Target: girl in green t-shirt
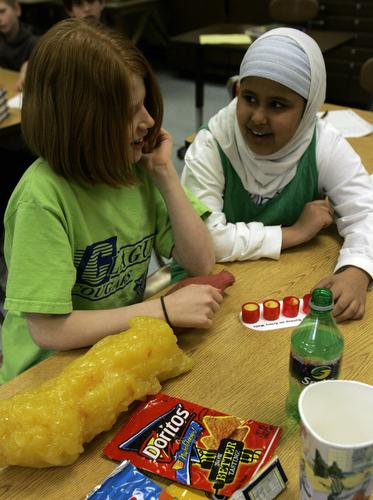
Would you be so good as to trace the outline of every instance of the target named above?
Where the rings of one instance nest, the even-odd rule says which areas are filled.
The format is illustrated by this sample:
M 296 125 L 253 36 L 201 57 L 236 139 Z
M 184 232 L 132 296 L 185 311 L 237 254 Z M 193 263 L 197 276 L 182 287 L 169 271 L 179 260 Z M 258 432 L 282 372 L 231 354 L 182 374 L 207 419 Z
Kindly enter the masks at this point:
M 188 286 L 164 298 L 164 304 L 158 299 L 143 302 L 143 295 L 152 248 L 166 257 L 173 257 L 192 275 L 209 274 L 214 261 L 212 240 L 200 216 L 208 210 L 195 199 L 195 209 L 185 195 L 171 160 L 172 138 L 161 126 L 163 110 L 160 92 L 149 64 L 138 50 L 118 34 L 77 19 L 68 19 L 57 24 L 43 36 L 30 58 L 24 92 L 22 115 L 23 134 L 30 148 L 40 157 L 26 172 L 11 197 L 5 215 L 5 255 L 8 271 L 5 308 L 7 312 L 2 331 L 3 365 L 0 371 L 0 383 L 8 380 L 54 351 L 90 346 L 103 337 L 125 330 L 131 317 L 143 315 L 167 319 L 174 326 L 209 327 L 222 299 L 220 291 L 208 285 Z

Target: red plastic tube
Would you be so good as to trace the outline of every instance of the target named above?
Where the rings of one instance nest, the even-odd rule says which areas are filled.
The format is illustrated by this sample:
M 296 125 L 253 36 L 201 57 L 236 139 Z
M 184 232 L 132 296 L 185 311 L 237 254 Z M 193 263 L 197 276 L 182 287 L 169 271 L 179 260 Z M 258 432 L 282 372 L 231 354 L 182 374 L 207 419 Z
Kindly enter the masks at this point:
M 310 301 L 311 294 L 308 293 L 303 296 L 303 311 L 306 315 L 307 314 L 310 312 L 309 300 Z
M 280 312 L 280 304 L 277 300 L 271 299 L 267 300 L 263 303 L 263 315 L 264 319 L 271 321 L 277 320 L 279 318 Z
M 255 302 L 248 302 L 242 305 L 242 320 L 246 323 L 256 323 L 259 319 L 260 315 L 260 311 L 259 304 Z
M 282 312 L 284 316 L 292 318 L 297 316 L 299 312 L 300 301 L 298 297 L 292 296 L 288 296 L 283 299 L 283 307 Z

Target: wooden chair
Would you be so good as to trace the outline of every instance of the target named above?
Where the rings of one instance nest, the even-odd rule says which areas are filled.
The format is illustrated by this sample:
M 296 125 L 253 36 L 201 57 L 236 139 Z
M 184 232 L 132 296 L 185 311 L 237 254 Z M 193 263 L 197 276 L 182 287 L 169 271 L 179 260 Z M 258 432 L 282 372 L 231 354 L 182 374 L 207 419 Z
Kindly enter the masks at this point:
M 304 23 L 316 17 L 319 9 L 319 5 L 317 0 L 271 0 L 269 6 L 269 14 L 272 20 L 289 24 L 295 24 Z
M 164 47 L 168 45 L 168 35 L 162 19 L 159 13 L 161 1 L 157 0 L 108 0 L 105 4 L 105 14 L 113 24 L 116 30 L 127 35 L 133 43 L 137 44 L 144 33 L 146 33 L 151 23 L 154 32 L 158 37 Z
M 373 109 L 373 57 L 372 57 L 365 61 L 360 70 L 359 81 L 361 88 L 365 91 L 370 95 L 370 99 L 368 109 L 372 111 Z

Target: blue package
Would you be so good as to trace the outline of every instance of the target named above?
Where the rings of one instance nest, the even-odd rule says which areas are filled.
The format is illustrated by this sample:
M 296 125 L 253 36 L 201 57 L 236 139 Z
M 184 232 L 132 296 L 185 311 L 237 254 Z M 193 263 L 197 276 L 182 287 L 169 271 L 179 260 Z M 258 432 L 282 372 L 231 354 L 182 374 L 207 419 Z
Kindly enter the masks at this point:
M 86 498 L 86 500 L 134 500 L 138 499 L 145 500 L 158 500 L 162 490 L 159 486 L 143 474 L 126 459 L 111 473 L 101 485 L 96 486 L 92 492 Z

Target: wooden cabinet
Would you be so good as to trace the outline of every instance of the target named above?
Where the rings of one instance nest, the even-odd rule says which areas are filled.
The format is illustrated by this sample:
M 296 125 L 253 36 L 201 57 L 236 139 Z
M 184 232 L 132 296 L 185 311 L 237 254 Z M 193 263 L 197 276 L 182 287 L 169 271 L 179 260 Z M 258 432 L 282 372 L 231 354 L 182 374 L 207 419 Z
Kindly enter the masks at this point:
M 227 22 L 237 23 L 260 24 L 266 24 L 271 22 L 269 15 L 269 6 L 270 0 L 244 1 L 246 0 L 226 0 L 227 7 L 226 11 L 227 15 Z
M 346 31 L 350 31 L 354 33 L 353 39 L 344 45 L 329 52 L 325 55 L 328 82 L 327 91 L 327 100 L 334 103 L 365 108 L 369 105 L 370 97 L 359 85 L 359 79 L 360 69 L 365 60 L 373 56 L 373 1 L 337 0 L 320 0 L 320 5 L 318 17 L 310 22 L 311 27 L 319 29 Z
M 226 21 L 226 0 L 162 0 L 163 11 L 168 31 L 171 36 L 197 29 L 203 26 Z

